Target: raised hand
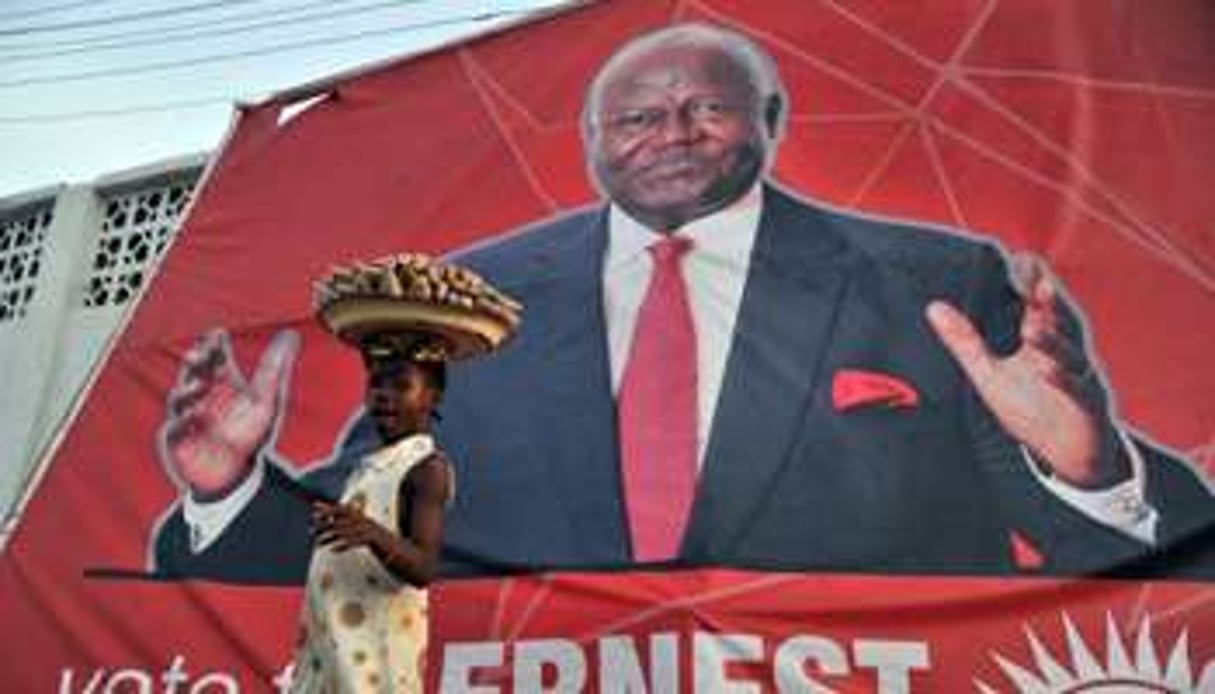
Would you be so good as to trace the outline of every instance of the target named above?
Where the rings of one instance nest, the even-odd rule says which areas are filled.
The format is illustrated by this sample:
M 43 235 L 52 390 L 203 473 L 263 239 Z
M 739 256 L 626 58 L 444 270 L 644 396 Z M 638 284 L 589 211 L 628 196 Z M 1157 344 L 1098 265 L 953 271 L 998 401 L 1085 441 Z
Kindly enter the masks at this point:
M 251 382 L 247 381 L 233 358 L 227 333 L 216 329 L 204 335 L 185 355 L 177 382 L 167 397 L 168 416 L 160 431 L 161 454 L 168 469 L 187 486 L 195 500 L 206 501 L 222 498 L 246 478 L 256 463 L 256 453 L 268 441 L 282 406 L 284 386 L 298 351 L 299 337 L 291 330 L 277 334 L 262 355 Z
M 1080 488 L 1105 488 L 1130 476 L 1129 466 L 1121 456 L 1114 454 L 1117 444 L 1102 379 L 1087 355 L 1082 332 L 1068 321 L 1057 281 L 1050 276 L 1043 262 L 1028 254 L 1014 256 L 1010 273 L 1026 304 L 1020 326 L 1021 345 L 1014 353 L 1003 358 L 993 353 L 969 319 L 949 303 L 934 300 L 927 308 L 927 318 L 935 333 L 961 367 L 979 395 L 1007 433 L 1025 445 L 1061 479 Z

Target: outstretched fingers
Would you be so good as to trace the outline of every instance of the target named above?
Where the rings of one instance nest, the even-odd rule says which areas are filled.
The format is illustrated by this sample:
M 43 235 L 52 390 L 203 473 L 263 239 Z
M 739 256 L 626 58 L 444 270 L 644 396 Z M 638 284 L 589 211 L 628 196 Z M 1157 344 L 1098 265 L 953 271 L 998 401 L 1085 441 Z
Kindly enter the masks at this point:
M 1024 308 L 1020 328 L 1020 337 L 1031 346 L 1051 338 L 1060 331 L 1061 313 L 1060 296 L 1056 280 L 1051 276 L 1044 261 L 1032 254 L 1024 253 L 1013 256 L 1011 264 L 1010 275 L 1013 283 L 1023 298 Z
M 988 347 L 980 334 L 969 319 L 949 303 L 938 300 L 929 303 L 926 312 L 928 322 L 938 337 L 965 373 L 970 381 L 982 392 L 994 387 L 999 376 L 997 359 Z
M 260 399 L 278 398 L 292 368 L 299 350 L 300 338 L 294 330 L 284 330 L 277 333 L 262 355 L 252 381 L 252 388 L 256 397 Z
M 212 329 L 200 337 L 183 356 L 178 381 L 178 385 L 187 385 L 195 381 L 211 382 L 222 380 L 227 380 L 234 384 L 243 384 L 243 378 L 232 357 L 228 333 L 222 329 Z
M 1013 257 L 1011 271 L 1013 281 L 1022 293 L 1025 304 L 1020 330 L 1026 360 L 1036 372 L 1050 384 L 1073 395 L 1080 395 L 1094 379 L 1093 367 L 1086 350 L 1082 333 L 1076 324 L 1069 321 L 1060 282 L 1052 274 L 1044 261 L 1031 253 L 1021 253 Z

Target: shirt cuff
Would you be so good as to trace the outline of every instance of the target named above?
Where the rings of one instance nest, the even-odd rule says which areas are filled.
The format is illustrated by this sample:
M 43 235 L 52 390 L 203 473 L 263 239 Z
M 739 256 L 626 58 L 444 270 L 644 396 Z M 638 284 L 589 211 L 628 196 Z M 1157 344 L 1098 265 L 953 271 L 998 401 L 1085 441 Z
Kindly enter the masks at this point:
M 1132 468 L 1131 478 L 1126 481 L 1105 489 L 1093 490 L 1080 489 L 1061 480 L 1036 462 L 1026 447 L 1021 445 L 1023 458 L 1034 476 L 1048 491 L 1090 519 L 1146 544 L 1155 545 L 1159 518 L 1157 510 L 1147 503 L 1145 495 L 1145 465 L 1137 446 L 1125 432 L 1119 429 L 1118 435 Z
M 259 458 L 246 478 L 231 492 L 223 498 L 212 502 L 201 502 L 194 499 L 187 493 L 183 495 L 182 506 L 183 516 L 189 532 L 189 548 L 194 555 L 204 551 L 221 537 L 226 528 L 247 506 L 260 488 L 264 477 L 264 464 Z

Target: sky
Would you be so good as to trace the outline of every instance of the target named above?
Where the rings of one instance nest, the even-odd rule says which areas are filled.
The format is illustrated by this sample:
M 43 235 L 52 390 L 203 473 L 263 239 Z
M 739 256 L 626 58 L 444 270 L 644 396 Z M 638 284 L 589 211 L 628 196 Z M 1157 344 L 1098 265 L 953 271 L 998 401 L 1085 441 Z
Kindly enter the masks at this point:
M 0 199 L 62 183 L 88 183 L 100 176 L 218 147 L 228 127 L 234 100 L 254 100 L 284 89 L 389 58 L 421 51 L 505 24 L 522 21 L 532 12 L 562 4 L 559 0 L 0 0 Z

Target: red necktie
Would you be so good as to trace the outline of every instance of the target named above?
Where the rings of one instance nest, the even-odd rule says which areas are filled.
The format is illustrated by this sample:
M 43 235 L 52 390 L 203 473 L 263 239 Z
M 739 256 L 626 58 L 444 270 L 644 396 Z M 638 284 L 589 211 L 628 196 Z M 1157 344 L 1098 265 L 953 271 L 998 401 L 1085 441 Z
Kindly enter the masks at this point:
M 674 558 L 678 552 L 695 490 L 697 443 L 697 353 L 695 332 L 681 264 L 692 242 L 684 237 L 667 236 L 649 248 L 654 260 L 653 272 L 637 318 L 634 334 L 620 389 L 618 410 L 623 486 L 635 561 L 652 561 Z

